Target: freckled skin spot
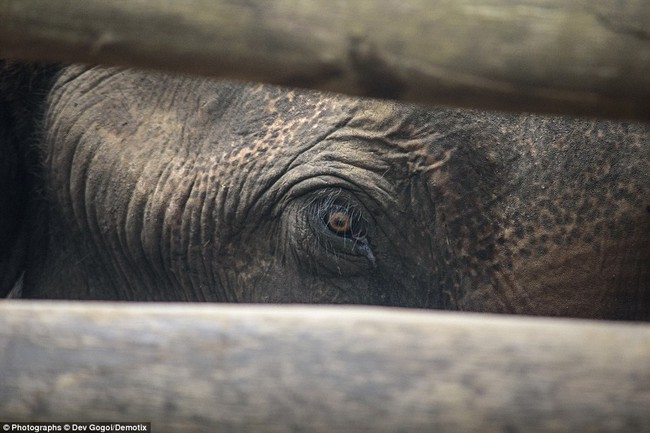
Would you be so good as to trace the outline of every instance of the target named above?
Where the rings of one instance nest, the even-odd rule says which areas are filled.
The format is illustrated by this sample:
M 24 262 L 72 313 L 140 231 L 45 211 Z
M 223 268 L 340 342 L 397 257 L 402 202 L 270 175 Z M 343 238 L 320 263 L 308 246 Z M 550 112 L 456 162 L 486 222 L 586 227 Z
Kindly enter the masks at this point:
M 524 236 L 524 229 L 520 226 L 516 226 L 515 229 L 515 236 L 520 239 L 522 239 Z
M 548 248 L 547 248 L 543 246 L 538 246 L 535 251 L 538 256 L 542 256 L 548 253 Z

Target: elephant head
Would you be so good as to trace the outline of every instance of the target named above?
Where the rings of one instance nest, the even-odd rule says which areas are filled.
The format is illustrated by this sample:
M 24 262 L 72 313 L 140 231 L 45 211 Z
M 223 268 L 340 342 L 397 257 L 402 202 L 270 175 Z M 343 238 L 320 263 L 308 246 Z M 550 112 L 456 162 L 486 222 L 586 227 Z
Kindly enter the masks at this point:
M 599 318 L 650 319 L 650 128 L 642 124 L 494 113 L 406 105 L 301 90 L 120 69 L 70 66 L 49 74 L 38 73 L 37 88 L 24 88 L 10 110 L 27 128 L 5 121 L 2 159 L 19 173 L 24 170 L 17 160 L 31 161 L 30 187 L 11 196 L 30 214 L 21 262 L 23 297 L 42 298 L 247 302 L 346 303 Z M 6 234 L 16 230 L 3 221 Z M 14 176 L 8 182 L 20 184 L 22 178 Z

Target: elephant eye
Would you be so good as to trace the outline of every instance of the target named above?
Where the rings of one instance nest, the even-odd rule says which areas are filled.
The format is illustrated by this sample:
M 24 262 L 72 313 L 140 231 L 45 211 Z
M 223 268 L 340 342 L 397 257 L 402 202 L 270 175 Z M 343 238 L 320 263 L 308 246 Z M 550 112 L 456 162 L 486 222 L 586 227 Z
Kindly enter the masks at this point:
M 359 211 L 341 206 L 337 205 L 330 206 L 326 211 L 321 213 L 323 222 L 329 231 L 338 236 L 343 238 L 360 239 L 365 238 L 365 233 L 364 224 Z
M 328 218 L 327 223 L 328 228 L 333 232 L 337 234 L 343 234 L 350 231 L 352 225 L 352 221 L 350 215 L 340 211 L 336 211 L 329 214 Z
M 358 258 L 365 258 L 372 267 L 376 267 L 374 254 L 371 248 L 369 236 L 372 228 L 368 215 L 361 203 L 353 195 L 340 191 L 336 191 L 326 196 L 315 197 L 305 209 L 307 209 L 308 220 L 319 246 L 314 253 L 318 255 L 321 263 L 332 265 L 332 270 L 340 274 L 344 261 L 340 258 L 345 257 L 352 266 L 359 266 Z M 335 258 L 331 262 L 322 258 Z

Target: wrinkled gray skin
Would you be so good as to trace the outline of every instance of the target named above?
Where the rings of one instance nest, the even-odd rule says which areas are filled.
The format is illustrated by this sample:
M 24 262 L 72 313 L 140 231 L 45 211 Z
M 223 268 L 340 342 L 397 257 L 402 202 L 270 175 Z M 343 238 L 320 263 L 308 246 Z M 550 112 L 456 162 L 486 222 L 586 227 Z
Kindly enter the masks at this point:
M 650 319 L 650 129 L 647 125 L 562 119 L 416 107 L 258 85 L 246 85 L 189 77 L 74 66 L 34 86 L 43 115 L 26 131 L 12 132 L 21 148 L 37 147 L 30 173 L 34 179 L 27 206 L 29 242 L 22 266 L 12 267 L 14 277 L 24 271 L 23 296 L 28 298 L 333 303 L 373 304 L 495 312 L 619 319 Z

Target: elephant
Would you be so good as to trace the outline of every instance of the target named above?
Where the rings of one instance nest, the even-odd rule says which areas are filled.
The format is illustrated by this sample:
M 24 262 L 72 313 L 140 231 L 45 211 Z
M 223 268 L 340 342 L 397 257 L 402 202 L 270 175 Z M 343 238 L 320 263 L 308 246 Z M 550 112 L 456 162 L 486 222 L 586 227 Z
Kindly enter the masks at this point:
M 620 320 L 650 320 L 650 127 L 641 123 L 494 112 L 407 104 L 259 84 L 112 67 L 77 65 L 31 65 L 3 62 L 0 77 L 2 200 L 9 205 L 1 216 L 3 293 L 30 299 L 358 304 L 496 313 Z

